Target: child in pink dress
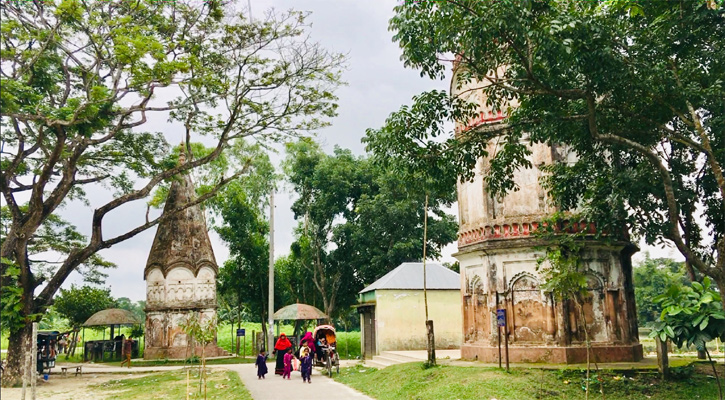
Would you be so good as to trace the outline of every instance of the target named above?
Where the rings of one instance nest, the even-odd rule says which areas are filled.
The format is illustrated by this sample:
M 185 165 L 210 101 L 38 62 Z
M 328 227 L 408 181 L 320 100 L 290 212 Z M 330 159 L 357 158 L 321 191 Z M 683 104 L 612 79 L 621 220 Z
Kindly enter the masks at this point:
M 294 356 L 292 348 L 289 348 L 287 352 L 284 356 L 284 369 L 282 377 L 284 378 L 291 379 L 292 363 Z

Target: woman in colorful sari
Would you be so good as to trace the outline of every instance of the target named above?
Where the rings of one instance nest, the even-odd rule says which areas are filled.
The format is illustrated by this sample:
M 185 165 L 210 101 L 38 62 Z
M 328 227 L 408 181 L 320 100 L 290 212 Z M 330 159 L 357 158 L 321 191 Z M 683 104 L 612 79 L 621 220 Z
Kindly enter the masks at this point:
M 281 333 L 275 345 L 274 350 L 276 354 L 276 358 L 275 375 L 283 375 L 284 369 L 284 356 L 287 352 L 288 349 L 293 348 L 292 344 L 284 333 Z

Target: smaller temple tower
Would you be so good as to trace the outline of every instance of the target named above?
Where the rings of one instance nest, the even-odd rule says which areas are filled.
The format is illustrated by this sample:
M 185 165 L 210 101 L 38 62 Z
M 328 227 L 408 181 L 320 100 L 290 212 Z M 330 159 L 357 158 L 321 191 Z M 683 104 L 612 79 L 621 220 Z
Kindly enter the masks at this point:
M 204 213 L 197 204 L 174 214 L 160 223 L 150 252 L 144 274 L 147 285 L 146 322 L 145 359 L 156 359 L 161 358 L 180 359 L 201 353 L 201 347 L 191 342 L 180 326 L 191 315 L 198 313 L 202 321 L 215 317 L 217 305 L 216 298 L 216 277 L 218 270 L 208 234 Z M 188 173 L 176 177 L 170 188 L 164 209 L 165 213 L 183 206 L 193 201 L 195 197 L 194 186 Z M 227 352 L 217 346 L 216 339 L 205 350 L 206 356 L 216 356 L 227 355 Z M 185 155 L 182 148 L 180 162 L 185 163 Z

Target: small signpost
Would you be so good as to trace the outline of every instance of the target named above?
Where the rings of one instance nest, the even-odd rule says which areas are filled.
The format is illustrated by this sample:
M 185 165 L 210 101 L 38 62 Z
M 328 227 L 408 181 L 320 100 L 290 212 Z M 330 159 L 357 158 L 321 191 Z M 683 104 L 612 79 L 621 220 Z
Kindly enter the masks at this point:
M 498 330 L 498 337 L 499 359 L 499 368 L 501 368 L 501 337 L 502 327 L 504 333 L 505 343 L 506 365 L 506 371 L 509 372 L 509 362 L 508 341 L 508 337 L 506 325 L 506 309 L 497 309 L 496 314 Z
M 246 333 L 244 328 L 240 328 L 239 330 L 238 328 L 236 333 L 237 339 L 237 354 L 239 354 L 239 337 L 243 337 L 243 347 L 242 345 L 243 353 L 243 358 L 247 357 L 246 356 L 246 337 L 245 333 Z

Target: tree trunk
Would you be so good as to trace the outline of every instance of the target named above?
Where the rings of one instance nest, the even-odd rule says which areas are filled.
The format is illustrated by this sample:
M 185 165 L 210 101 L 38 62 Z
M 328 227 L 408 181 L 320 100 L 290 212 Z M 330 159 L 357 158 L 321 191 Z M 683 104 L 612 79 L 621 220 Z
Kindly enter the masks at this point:
M 668 356 L 668 341 L 662 342 L 658 336 L 656 339 L 656 347 L 658 362 L 658 370 L 662 376 L 663 380 L 667 381 L 670 377 L 669 363 Z
M 18 331 L 14 332 L 9 335 L 7 362 L 5 369 L 2 375 L 2 387 L 15 387 L 21 385 L 25 371 L 25 354 L 31 351 L 31 344 L 30 342 L 32 334 L 32 324 L 28 324 Z
M 76 350 L 78 339 L 78 330 L 74 328 L 73 334 L 72 334 L 69 346 L 66 352 L 66 360 L 70 357 L 74 356 Z
M 24 326 L 18 330 L 10 333 L 9 338 L 7 357 L 7 367 L 4 372 L 2 378 L 2 386 L 5 387 L 17 386 L 21 384 L 23 375 L 25 372 L 25 354 L 31 351 L 32 322 L 35 322 L 26 317 L 34 314 L 35 311 L 33 297 L 33 292 L 36 285 L 28 264 L 27 255 L 23 246 L 27 246 L 27 241 L 16 241 L 16 246 L 15 251 L 12 256 L 5 258 L 15 258 L 16 262 L 20 269 L 19 281 L 18 284 L 23 288 L 23 294 L 22 298 L 23 306 L 20 315 L 26 318 L 26 322 Z
M 436 364 L 435 346 L 434 325 L 433 320 L 426 320 L 427 342 L 427 360 L 429 366 L 435 366 Z
M 705 345 L 704 349 L 712 367 L 718 386 L 719 398 L 721 400 L 723 400 L 723 394 L 722 387 L 719 376 L 716 369 L 716 364 L 712 359 Z

